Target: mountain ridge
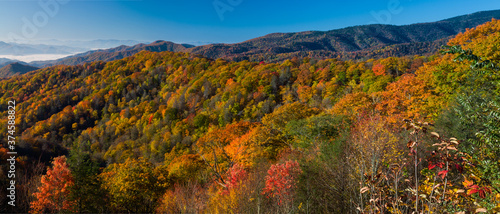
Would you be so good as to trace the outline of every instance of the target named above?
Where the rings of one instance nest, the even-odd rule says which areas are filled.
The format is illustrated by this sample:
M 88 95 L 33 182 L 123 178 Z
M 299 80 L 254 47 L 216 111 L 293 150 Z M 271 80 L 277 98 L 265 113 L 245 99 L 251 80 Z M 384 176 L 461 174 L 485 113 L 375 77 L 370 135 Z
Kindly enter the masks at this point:
M 28 65 L 21 62 L 13 62 L 15 63 L 11 63 L 0 68 L 0 78 L 4 78 L 11 77 L 17 75 L 21 75 L 27 73 L 31 71 L 38 70 L 39 68 Z
M 257 54 L 261 54 L 265 52 L 272 54 L 292 53 L 298 51 L 317 51 L 319 50 L 337 52 L 354 52 L 379 46 L 387 46 L 407 43 L 436 41 L 448 37 L 453 36 L 459 33 L 491 20 L 493 18 L 500 18 L 500 10 L 494 10 L 492 11 L 484 11 L 451 18 L 434 22 L 405 25 L 386 25 L 378 24 L 354 26 L 334 30 L 324 31 L 307 31 L 292 33 L 274 33 L 242 42 L 233 44 L 221 44 L 195 47 L 192 52 L 204 55 L 213 58 L 218 58 L 222 57 L 235 60 L 250 60 L 257 61 L 250 56 Z M 246 54 L 237 53 L 242 50 L 245 50 Z M 222 50 L 230 53 L 219 54 Z M 423 54 L 417 52 L 412 54 Z M 430 48 L 434 50 L 437 48 Z
M 191 53 L 214 59 L 220 58 L 228 60 L 240 61 L 244 60 L 274 62 L 297 57 L 340 58 L 346 60 L 388 57 L 388 56 L 429 55 L 439 50 L 442 45 L 446 44 L 448 38 L 466 30 L 472 28 L 489 21 L 493 18 L 500 19 L 500 10 L 478 12 L 450 18 L 434 22 L 420 23 L 405 25 L 389 25 L 377 24 L 353 26 L 344 28 L 325 31 L 307 31 L 287 33 L 273 33 L 241 42 L 229 44 L 221 43 L 196 46 L 159 40 L 149 44 L 140 44 L 133 46 L 124 46 L 103 50 L 95 50 L 57 60 L 35 62 L 30 64 L 39 67 L 44 67 L 61 64 L 74 65 L 95 61 L 109 61 L 123 58 L 145 50 L 157 52 L 162 51 L 185 52 Z
M 171 42 L 158 40 L 152 43 L 148 44 L 141 43 L 133 46 L 122 45 L 114 48 L 101 50 L 96 50 L 90 51 L 72 56 L 66 57 L 62 59 L 47 61 L 36 61 L 29 64 L 36 66 L 45 67 L 62 64 L 69 65 L 75 65 L 87 62 L 100 61 L 111 61 L 134 55 L 139 52 L 144 50 L 156 52 L 169 51 L 178 52 L 194 46 L 186 44 L 178 44 Z

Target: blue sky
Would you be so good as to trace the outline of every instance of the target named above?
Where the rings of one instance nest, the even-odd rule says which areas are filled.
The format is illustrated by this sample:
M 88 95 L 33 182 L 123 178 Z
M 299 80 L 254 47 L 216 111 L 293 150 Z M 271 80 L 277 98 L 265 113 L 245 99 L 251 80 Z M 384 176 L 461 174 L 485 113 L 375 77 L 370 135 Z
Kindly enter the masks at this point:
M 180 43 L 209 42 L 234 43 L 276 32 L 293 32 L 311 30 L 330 30 L 350 26 L 377 23 L 400 25 L 422 22 L 429 22 L 485 10 L 500 9 L 500 2 L 493 0 L 433 0 L 356 0 L 348 1 L 324 0 L 311 3 L 294 0 L 179 0 L 174 1 L 166 0 L 63 0 L 0 0 L 0 41 L 7 41 L 11 38 L 30 40 L 58 39 L 65 40 L 122 39 L 145 41 L 166 40 Z

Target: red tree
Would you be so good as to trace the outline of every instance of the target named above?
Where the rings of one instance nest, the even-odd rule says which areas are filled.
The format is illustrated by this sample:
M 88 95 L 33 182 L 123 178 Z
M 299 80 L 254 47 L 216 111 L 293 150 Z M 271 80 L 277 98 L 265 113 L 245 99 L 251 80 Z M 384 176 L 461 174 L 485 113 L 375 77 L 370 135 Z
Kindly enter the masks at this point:
M 266 177 L 266 184 L 263 193 L 277 200 L 279 206 L 289 207 L 293 201 L 293 193 L 298 181 L 297 178 L 302 172 L 299 165 L 296 161 L 288 161 L 284 163 L 272 165 L 268 171 L 268 175 Z
M 228 194 L 230 190 L 235 189 L 237 189 L 240 184 L 247 178 L 248 174 L 246 170 L 240 165 L 239 164 L 235 164 L 228 170 L 227 174 L 226 185 L 227 189 L 221 193 L 224 194 Z

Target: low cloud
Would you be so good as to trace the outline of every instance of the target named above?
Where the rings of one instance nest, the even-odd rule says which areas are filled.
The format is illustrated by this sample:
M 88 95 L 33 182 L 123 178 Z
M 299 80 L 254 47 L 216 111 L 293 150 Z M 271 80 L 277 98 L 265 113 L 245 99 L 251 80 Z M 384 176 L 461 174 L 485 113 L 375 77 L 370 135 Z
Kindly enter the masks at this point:
M 5 58 L 9 59 L 22 61 L 28 63 L 35 61 L 55 60 L 58 59 L 73 55 L 75 54 L 35 54 L 33 55 L 25 55 L 21 56 L 15 55 L 0 55 L 0 58 Z

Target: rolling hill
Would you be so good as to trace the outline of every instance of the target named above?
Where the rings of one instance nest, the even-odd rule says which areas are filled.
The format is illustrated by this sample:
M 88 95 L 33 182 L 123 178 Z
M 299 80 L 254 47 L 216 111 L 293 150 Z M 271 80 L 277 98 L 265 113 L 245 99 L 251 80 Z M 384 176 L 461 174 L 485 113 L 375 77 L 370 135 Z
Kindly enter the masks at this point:
M 83 48 L 89 50 L 102 49 L 106 49 L 116 47 L 122 45 L 128 45 L 132 46 L 141 43 L 140 41 L 132 40 L 124 40 L 108 39 L 86 40 L 65 40 L 51 39 L 48 39 L 44 40 L 39 40 L 33 41 L 40 44 L 53 45 L 62 45 L 70 47 L 81 48 Z
M 18 60 L 14 60 L 6 58 L 0 58 L 0 68 L 12 63 L 16 62 L 20 62 Z
M 5 78 L 17 75 L 19 75 L 27 73 L 31 71 L 39 69 L 40 68 L 35 67 L 25 64 L 19 62 L 16 62 L 12 63 L 0 68 L 0 78 Z
M 111 61 L 125 58 L 126 57 L 131 56 L 141 51 L 163 52 L 164 51 L 180 52 L 185 51 L 189 48 L 193 47 L 192 45 L 184 44 L 177 44 L 172 42 L 162 41 L 157 41 L 150 44 L 143 44 L 143 43 L 133 46 L 128 46 L 124 45 L 114 48 L 102 50 L 96 50 L 83 53 L 57 60 L 47 61 L 40 61 L 32 62 L 31 65 L 43 67 L 48 67 L 48 66 L 64 64 L 65 65 L 76 65 L 88 62 L 101 61 Z

